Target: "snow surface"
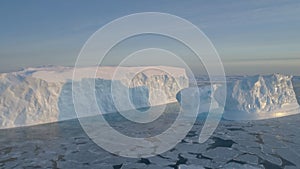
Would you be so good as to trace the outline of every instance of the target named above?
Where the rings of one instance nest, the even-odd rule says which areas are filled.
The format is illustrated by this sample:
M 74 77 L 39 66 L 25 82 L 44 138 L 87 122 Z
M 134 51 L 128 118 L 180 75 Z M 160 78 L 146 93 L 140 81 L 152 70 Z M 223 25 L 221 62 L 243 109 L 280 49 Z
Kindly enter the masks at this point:
M 292 76 L 288 76 L 279 74 L 275 74 L 271 75 L 260 75 L 247 77 L 228 83 L 227 88 L 227 98 L 225 107 L 225 111 L 223 117 L 227 119 L 234 120 L 244 120 L 263 119 L 268 118 L 279 117 L 299 113 L 299 106 L 297 100 L 296 95 L 294 91 L 292 80 Z
M 17 72 L 0 74 L 0 128 L 7 128 L 28 125 L 32 125 L 52 122 L 69 119 L 76 118 L 72 96 L 72 80 L 74 68 L 68 67 L 55 67 L 48 67 L 30 68 Z M 188 87 L 188 80 L 184 69 L 179 68 L 158 66 L 159 67 L 119 67 L 117 70 L 116 67 L 99 67 L 95 77 L 94 74 L 95 67 L 85 67 L 76 69 L 79 73 L 75 78 L 75 83 L 85 81 L 88 88 L 91 81 L 95 80 L 95 85 L 98 104 L 103 107 L 104 112 L 117 112 L 112 99 L 110 87 L 112 80 L 119 89 L 127 89 L 130 93 L 131 100 L 136 109 L 147 106 L 160 105 L 177 101 L 175 97 L 178 91 L 184 88 Z M 160 96 L 164 93 L 164 99 Z M 88 99 L 87 102 L 81 104 L 89 104 Z
M 150 67 L 152 66 L 134 67 L 118 67 L 104 66 L 102 67 L 82 67 L 76 68 L 77 73 L 74 79 L 79 81 L 83 79 L 90 78 L 97 78 L 107 80 L 112 80 L 110 79 L 118 80 L 122 80 L 123 83 L 129 85 L 130 81 L 137 73 L 142 72 L 146 77 L 150 77 L 154 75 L 164 75 L 167 73 L 172 76 L 177 78 L 182 76 L 186 76 L 185 73 L 185 69 L 173 67 L 161 66 L 156 66 Z M 29 68 L 23 72 L 32 72 L 32 76 L 39 79 L 42 79 L 49 82 L 65 82 L 68 80 L 72 80 L 73 76 L 74 68 L 72 67 L 48 67 L 44 68 Z M 95 74 L 95 69 L 97 70 Z

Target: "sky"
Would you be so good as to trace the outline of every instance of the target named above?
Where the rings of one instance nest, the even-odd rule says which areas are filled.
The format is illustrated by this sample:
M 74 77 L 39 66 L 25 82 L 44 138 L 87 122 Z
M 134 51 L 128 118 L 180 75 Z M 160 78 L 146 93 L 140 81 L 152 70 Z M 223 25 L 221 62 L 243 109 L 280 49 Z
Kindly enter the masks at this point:
M 197 0 L 182 1 L 176 0 L 159 0 L 143 1 L 139 0 L 123 1 L 70 1 L 48 0 L 41 1 L 35 0 L 22 1 L 12 0 L 2 0 L 0 4 L 0 72 L 7 72 L 19 70 L 23 68 L 45 65 L 56 65 L 73 66 L 81 49 L 89 37 L 100 28 L 113 20 L 126 15 L 141 12 L 158 12 L 169 13 L 186 19 L 198 27 L 204 32 L 214 45 L 219 54 L 224 65 L 226 74 L 259 74 L 280 73 L 300 75 L 300 1 L 296 0 L 228 0 L 224 1 L 218 0 L 205 1 Z

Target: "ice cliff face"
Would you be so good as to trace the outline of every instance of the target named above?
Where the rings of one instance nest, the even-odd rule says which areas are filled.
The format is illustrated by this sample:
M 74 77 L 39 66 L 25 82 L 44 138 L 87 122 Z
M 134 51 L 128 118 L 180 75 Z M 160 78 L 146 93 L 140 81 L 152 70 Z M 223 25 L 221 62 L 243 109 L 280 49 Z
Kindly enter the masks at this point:
M 274 74 L 272 75 L 267 75 L 263 76 L 259 75 L 245 78 L 232 82 L 227 85 L 227 98 L 225 108 L 224 118 L 236 120 L 237 119 L 244 120 L 261 119 L 284 116 L 285 115 L 294 114 L 299 112 L 299 107 L 293 87 L 291 78 L 293 77 L 279 74 Z
M 63 67 L 43 67 L 39 68 L 29 68 L 22 71 L 2 74 L 0 74 L 0 128 L 7 128 L 27 125 L 31 125 L 52 122 L 74 118 L 76 118 L 72 96 L 72 82 L 73 68 Z M 129 91 L 130 101 L 135 108 L 138 108 L 168 103 L 176 101 L 175 97 L 178 91 L 184 88 L 188 87 L 188 80 L 184 69 L 171 67 L 158 67 L 157 70 L 150 67 L 120 67 L 120 73 L 114 76 L 115 67 L 102 67 L 97 72 L 95 78 L 88 68 L 80 68 L 80 76 L 75 77 L 75 81 L 80 82 L 84 81 L 85 87 L 89 87 L 91 80 L 95 80 L 95 92 L 98 104 L 103 108 L 103 113 L 116 112 L 117 110 L 112 99 L 110 87 L 112 82 L 117 85 L 115 90 L 125 91 L 125 89 Z M 168 71 L 168 73 L 158 70 L 161 68 Z M 118 95 L 122 98 L 122 92 Z
M 59 110 L 57 106 L 57 103 L 61 89 L 62 83 L 48 83 L 44 80 L 38 79 L 31 77 L 27 77 L 21 76 L 16 73 L 2 75 L 0 79 L 0 84 L 1 88 L 0 95 L 0 128 L 12 127 L 21 125 L 32 124 L 36 124 L 56 121 L 59 114 Z

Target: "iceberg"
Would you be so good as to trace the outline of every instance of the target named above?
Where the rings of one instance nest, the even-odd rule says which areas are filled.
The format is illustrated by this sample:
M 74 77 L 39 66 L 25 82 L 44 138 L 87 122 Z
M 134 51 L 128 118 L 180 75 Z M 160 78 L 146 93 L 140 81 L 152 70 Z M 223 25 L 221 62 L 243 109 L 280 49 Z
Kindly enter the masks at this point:
M 7 128 L 47 123 L 77 118 L 74 108 L 72 94 L 72 78 L 74 83 L 86 84 L 88 88 L 91 81 L 95 81 L 95 93 L 97 101 L 103 109 L 102 113 L 117 112 L 110 88 L 112 83 L 116 85 L 116 90 L 125 91 L 129 91 L 129 99 L 135 109 L 141 108 L 149 106 L 153 106 L 176 102 L 176 96 L 177 92 L 184 88 L 188 87 L 189 84 L 185 69 L 181 68 L 160 66 L 152 67 L 99 67 L 95 75 L 91 67 L 83 67 L 76 70 L 80 72 L 77 76 L 73 78 L 73 67 L 48 66 L 46 67 L 28 68 L 18 72 L 4 73 L 0 74 L 0 128 Z M 116 91 L 116 97 L 124 97 L 123 94 Z M 81 104 L 89 104 L 89 100 L 87 100 Z M 87 93 L 92 97 L 93 93 Z M 115 74 L 117 68 L 119 73 Z
M 227 95 L 225 107 L 225 111 L 223 115 L 224 119 L 235 120 L 252 120 L 272 118 L 295 114 L 299 112 L 299 107 L 294 89 L 293 90 L 292 76 L 290 76 L 279 74 L 273 74 L 271 75 L 259 75 L 246 77 L 239 80 L 236 80 L 228 83 L 227 88 Z

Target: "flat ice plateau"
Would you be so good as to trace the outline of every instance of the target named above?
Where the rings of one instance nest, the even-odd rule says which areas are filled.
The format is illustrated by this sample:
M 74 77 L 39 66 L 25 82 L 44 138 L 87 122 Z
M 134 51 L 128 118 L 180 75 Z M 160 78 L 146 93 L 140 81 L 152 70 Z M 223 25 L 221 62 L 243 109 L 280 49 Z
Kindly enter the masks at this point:
M 153 157 L 136 159 L 120 157 L 109 153 L 97 146 L 84 132 L 77 119 L 40 125 L 17 128 L 5 129 L 0 130 L 0 168 L 73 168 L 88 169 L 92 168 L 109 169 L 197 169 L 205 168 L 248 169 L 300 169 L 300 114 L 289 116 L 264 120 L 250 121 L 230 121 L 222 120 L 217 129 L 207 142 L 200 144 L 198 142 L 198 137 L 204 121 L 198 120 L 192 129 L 181 142 L 172 149 L 162 154 Z M 155 131 L 148 130 L 147 126 L 124 128 L 129 123 L 115 118 L 115 122 L 110 123 L 113 127 L 121 132 L 130 136 L 134 135 L 139 136 L 155 132 Z M 156 130 L 164 129 L 166 124 L 172 122 L 168 117 L 166 121 L 159 123 L 155 126 Z

